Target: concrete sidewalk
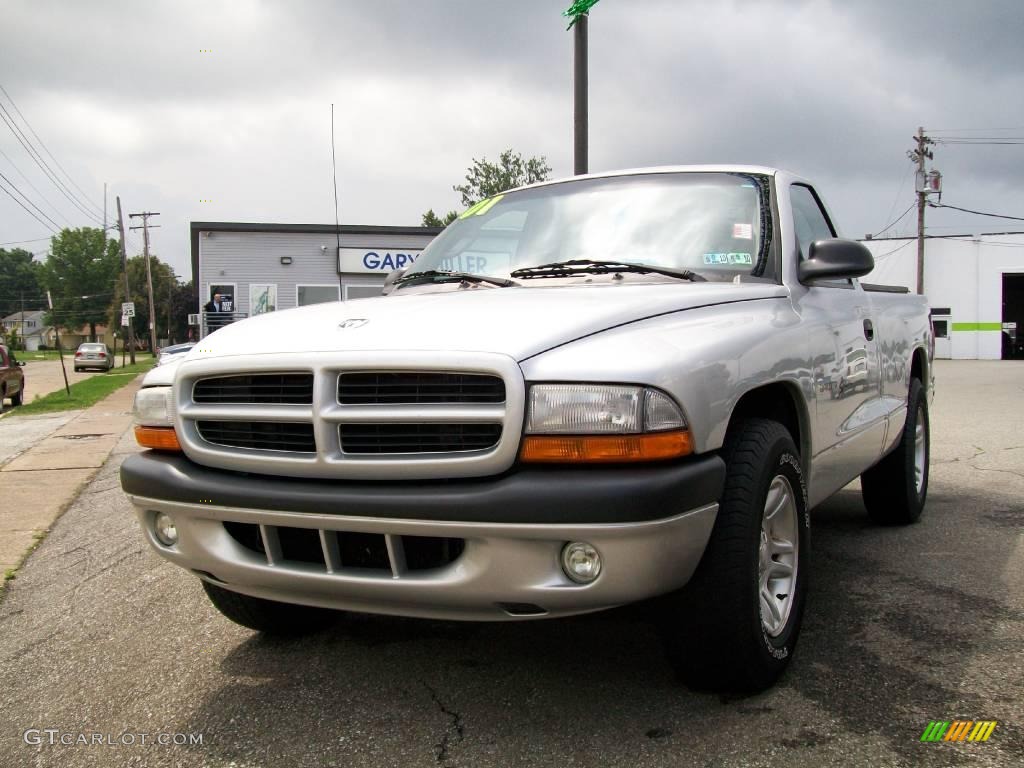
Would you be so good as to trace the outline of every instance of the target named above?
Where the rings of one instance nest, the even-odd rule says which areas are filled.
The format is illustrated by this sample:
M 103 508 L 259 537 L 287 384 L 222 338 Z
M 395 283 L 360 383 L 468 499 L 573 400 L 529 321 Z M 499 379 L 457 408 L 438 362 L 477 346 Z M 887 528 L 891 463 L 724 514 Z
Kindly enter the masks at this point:
M 95 475 L 130 424 L 133 398 L 141 382 L 141 376 L 76 416 L 43 440 L 0 467 L 0 574 L 19 567 L 26 555 L 76 497 L 80 489 Z

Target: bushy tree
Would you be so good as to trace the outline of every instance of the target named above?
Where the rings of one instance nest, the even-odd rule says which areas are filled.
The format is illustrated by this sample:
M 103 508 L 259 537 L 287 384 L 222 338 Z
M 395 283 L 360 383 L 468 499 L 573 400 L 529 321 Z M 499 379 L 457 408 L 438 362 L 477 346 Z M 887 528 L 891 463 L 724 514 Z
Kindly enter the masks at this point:
M 49 324 L 69 329 L 77 329 L 88 324 L 90 339 L 96 340 L 96 325 L 105 321 L 120 267 L 119 246 L 117 241 L 107 240 L 105 249 L 103 229 L 84 227 L 75 229 L 65 229 L 51 239 L 50 253 L 41 268 L 41 283 L 52 294 L 53 310 L 46 319 Z
M 0 318 L 22 310 L 22 299 L 27 312 L 45 307 L 44 290 L 40 282 L 41 263 L 34 261 L 32 253 L 21 248 L 7 249 L 0 248 Z
M 127 301 L 135 302 L 135 316 L 131 320 L 137 344 L 141 342 L 144 346 L 149 337 L 149 308 L 145 256 L 138 255 L 128 259 L 127 266 L 131 295 L 125 299 L 123 275 L 119 278 L 113 301 L 108 306 L 108 316 L 114 327 L 120 327 L 121 319 L 121 303 Z M 170 296 L 172 311 L 172 329 L 174 325 L 174 296 L 179 284 L 172 268 L 154 255 L 150 255 L 151 263 L 156 327 L 158 337 L 174 338 L 174 334 L 166 335 L 168 302 Z
M 467 170 L 464 184 L 453 186 L 453 190 L 460 193 L 463 206 L 468 208 L 482 200 L 509 189 L 547 180 L 551 171 L 544 156 L 534 157 L 524 159 L 521 154 L 509 149 L 500 154 L 497 163 L 490 162 L 485 158 L 472 160 L 472 164 Z M 422 217 L 422 226 L 445 227 L 457 218 L 457 212 L 451 211 L 443 217 L 439 217 L 431 208 Z

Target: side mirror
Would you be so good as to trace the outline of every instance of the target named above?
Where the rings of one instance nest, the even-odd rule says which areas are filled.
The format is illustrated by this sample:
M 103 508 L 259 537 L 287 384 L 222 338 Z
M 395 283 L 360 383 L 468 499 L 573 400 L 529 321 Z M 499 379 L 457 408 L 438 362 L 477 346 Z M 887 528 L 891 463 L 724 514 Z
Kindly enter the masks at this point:
M 801 283 L 826 278 L 858 278 L 871 272 L 874 267 L 874 259 L 869 249 L 859 242 L 840 239 L 817 240 L 811 243 L 807 258 L 798 265 L 798 277 Z
M 17 365 L 20 367 L 24 367 L 25 366 L 25 362 L 19 361 L 17 361 Z

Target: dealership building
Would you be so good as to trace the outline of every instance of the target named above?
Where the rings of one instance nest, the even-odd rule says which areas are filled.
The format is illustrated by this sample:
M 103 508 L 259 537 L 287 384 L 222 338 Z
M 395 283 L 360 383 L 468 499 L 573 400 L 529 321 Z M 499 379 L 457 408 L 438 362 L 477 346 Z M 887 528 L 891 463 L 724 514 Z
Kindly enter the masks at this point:
M 194 222 L 190 225 L 192 270 L 199 310 L 218 292 L 232 319 L 310 304 L 379 295 L 386 275 L 394 269 L 410 266 L 441 229 L 417 227 L 330 225 Z M 960 359 L 997 359 L 1024 355 L 1024 298 L 1024 232 L 925 238 L 925 290 L 932 308 L 937 357 Z M 916 291 L 916 238 L 864 240 L 876 258 L 876 267 L 864 282 L 904 286 Z
M 311 304 L 379 295 L 386 275 L 394 269 L 411 266 L 422 250 L 441 230 L 436 228 L 413 227 L 207 222 L 191 222 L 191 264 L 199 312 L 216 293 L 221 295 L 222 310 L 234 319 Z
M 974 235 L 925 237 L 924 288 L 930 304 L 936 339 L 936 356 L 940 358 L 965 359 L 1024 359 L 1024 287 L 1024 232 L 1009 232 Z M 917 240 L 913 238 L 864 240 L 875 257 L 875 269 L 863 282 L 905 286 L 915 292 L 917 276 Z

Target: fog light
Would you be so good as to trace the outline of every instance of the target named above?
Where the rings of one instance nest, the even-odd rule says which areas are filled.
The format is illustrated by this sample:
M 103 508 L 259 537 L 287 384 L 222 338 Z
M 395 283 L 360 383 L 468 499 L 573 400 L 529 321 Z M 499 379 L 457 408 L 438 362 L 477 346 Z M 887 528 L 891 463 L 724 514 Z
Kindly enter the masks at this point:
M 178 540 L 178 534 L 174 522 L 170 516 L 162 512 L 158 512 L 155 517 L 154 522 L 154 532 L 158 541 L 165 546 L 170 547 L 175 545 Z
M 584 542 L 572 542 L 565 546 L 562 552 L 562 567 L 566 575 L 572 580 L 578 583 L 584 584 L 593 582 L 601 572 L 601 564 L 600 555 L 594 547 Z

